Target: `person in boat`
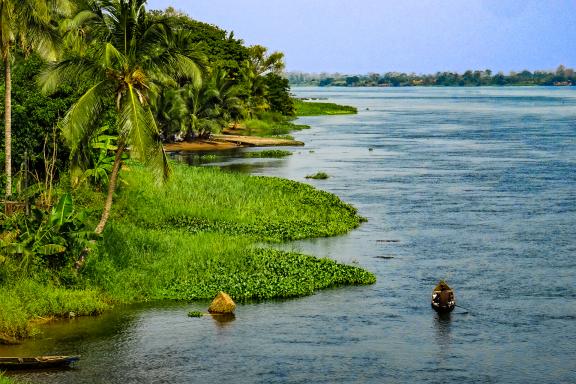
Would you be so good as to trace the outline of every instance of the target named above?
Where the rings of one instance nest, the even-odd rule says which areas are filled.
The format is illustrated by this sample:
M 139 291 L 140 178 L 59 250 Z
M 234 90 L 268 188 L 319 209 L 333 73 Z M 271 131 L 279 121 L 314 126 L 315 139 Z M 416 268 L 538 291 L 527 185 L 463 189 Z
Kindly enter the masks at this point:
M 452 307 L 455 305 L 455 301 L 453 292 L 444 282 L 439 284 L 440 291 L 435 291 L 432 296 L 432 302 L 438 306 L 442 308 Z

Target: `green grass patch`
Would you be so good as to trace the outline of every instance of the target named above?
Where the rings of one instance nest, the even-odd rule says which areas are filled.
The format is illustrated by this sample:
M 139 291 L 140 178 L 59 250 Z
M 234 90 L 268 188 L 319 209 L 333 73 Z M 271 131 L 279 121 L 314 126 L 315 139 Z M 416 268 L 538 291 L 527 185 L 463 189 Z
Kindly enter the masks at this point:
M 193 318 L 203 317 L 204 315 L 204 313 L 199 311 L 191 311 L 189 312 L 188 313 L 188 317 L 195 317 Z
M 254 246 L 263 241 L 276 242 L 342 234 L 359 225 L 363 220 L 353 207 L 343 202 L 336 196 L 305 184 L 277 178 L 227 173 L 216 168 L 197 168 L 175 164 L 173 178 L 165 186 L 159 186 L 146 170 L 131 164 L 130 171 L 122 173 L 124 183 L 119 191 L 112 220 L 97 251 L 90 255 L 83 272 L 85 278 L 91 285 L 100 287 L 115 299 L 122 302 L 168 299 L 181 300 L 212 299 L 219 291 L 226 291 L 236 300 L 280 298 L 308 295 L 318 289 L 342 285 L 370 284 L 375 281 L 374 275 L 357 267 L 340 264 L 331 260 Z
M 195 167 L 175 165 L 172 179 L 164 186 L 157 185 L 151 174 L 141 167 L 131 166 L 131 171 L 123 173 L 123 179 L 129 187 L 123 187 L 114 207 L 114 219 L 132 223 L 146 229 L 184 229 L 191 233 L 209 232 L 231 235 L 249 235 L 259 240 L 275 242 L 341 235 L 358 226 L 364 219 L 357 215 L 356 209 L 332 194 L 302 183 L 274 177 L 261 177 L 223 172 L 217 168 Z
M 29 322 L 30 320 L 54 317 L 64 317 L 90 315 L 100 313 L 110 307 L 105 296 L 95 289 L 67 289 L 48 283 L 38 282 L 31 279 L 21 279 L 11 284 L 5 284 L 0 287 L 0 334 L 13 338 L 19 338 L 34 334 L 35 330 Z
M 316 179 L 321 180 L 328 179 L 329 177 L 329 175 L 327 173 L 323 172 L 317 172 L 316 174 L 308 175 L 305 177 L 308 179 Z
M 308 102 L 301 100 L 296 99 L 294 104 L 295 106 L 297 116 L 309 116 L 332 115 L 357 114 L 357 108 L 350 106 L 339 105 L 334 103 L 314 102 Z
M 255 119 L 249 119 L 244 122 L 246 128 L 244 133 L 248 135 L 264 137 L 281 137 L 286 135 L 293 131 L 311 128 L 307 125 L 297 124 L 287 120 L 278 121 Z
M 281 150 L 261 150 L 263 151 L 245 152 L 243 153 L 243 157 L 248 158 L 281 158 L 293 155 L 291 151 Z
M 97 284 L 101 286 L 115 298 L 124 302 L 167 299 L 183 300 L 211 299 L 220 291 L 225 291 L 236 301 L 252 299 L 284 298 L 308 295 L 318 289 L 341 285 L 370 284 L 375 281 L 374 275 L 357 267 L 339 264 L 329 259 L 322 259 L 295 253 L 255 247 L 251 239 L 241 236 L 231 236 L 212 233 L 191 234 L 185 230 L 148 230 L 128 225 L 114 224 L 110 229 L 104 245 L 97 256 L 92 259 L 86 269 L 86 274 Z
M 0 370 L 0 384 L 23 384 L 28 382 L 18 380 L 7 376 L 2 372 Z

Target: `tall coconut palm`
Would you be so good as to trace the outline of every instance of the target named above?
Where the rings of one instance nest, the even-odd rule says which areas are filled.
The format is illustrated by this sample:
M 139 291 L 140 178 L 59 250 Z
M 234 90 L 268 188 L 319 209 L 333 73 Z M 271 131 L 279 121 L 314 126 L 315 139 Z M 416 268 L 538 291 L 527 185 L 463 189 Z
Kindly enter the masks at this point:
M 58 34 L 51 22 L 54 16 L 69 14 L 72 5 L 66 0 L 0 0 L 0 52 L 4 66 L 5 88 L 4 120 L 5 124 L 5 162 L 6 184 L 6 197 L 10 196 L 12 192 L 12 156 L 11 151 L 12 147 L 11 118 L 11 66 L 14 46 L 20 46 L 26 54 L 33 50 L 45 58 L 55 58 L 58 39 Z
M 123 154 L 128 148 L 131 156 L 150 165 L 166 179 L 169 174 L 169 166 L 159 136 L 158 128 L 150 107 L 150 97 L 164 85 L 173 85 L 185 78 L 196 84 L 201 82 L 201 64 L 191 58 L 197 56 L 186 48 L 179 47 L 175 42 L 174 34 L 168 23 L 161 19 L 148 17 L 145 7 L 146 0 L 87 0 L 83 9 L 70 25 L 83 31 L 74 35 L 84 40 L 83 47 L 72 52 L 64 59 L 48 68 L 40 78 L 45 91 L 54 90 L 63 80 L 80 79 L 91 86 L 70 109 L 59 124 L 73 157 L 83 150 L 97 129 L 100 115 L 113 103 L 117 125 L 118 140 L 113 168 L 109 180 L 107 196 L 101 218 L 95 230 L 98 235 L 103 232 L 110 213 Z

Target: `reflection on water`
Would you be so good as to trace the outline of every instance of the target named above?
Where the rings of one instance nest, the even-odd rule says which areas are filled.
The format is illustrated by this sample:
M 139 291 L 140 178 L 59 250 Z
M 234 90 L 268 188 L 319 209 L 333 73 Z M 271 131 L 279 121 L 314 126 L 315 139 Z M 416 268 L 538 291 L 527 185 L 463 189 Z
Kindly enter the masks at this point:
M 236 319 L 234 314 L 212 314 L 211 316 L 217 326 L 224 327 L 230 326 L 232 322 Z
M 436 337 L 437 343 L 439 347 L 439 351 L 440 355 L 444 354 L 448 354 L 450 350 L 451 340 L 451 313 L 437 313 L 434 319 L 434 325 L 436 333 Z
M 359 115 L 312 117 L 298 121 L 313 127 L 295 135 L 307 145 L 286 159 L 242 159 L 235 153 L 216 162 L 225 169 L 300 180 L 335 193 L 358 208 L 369 221 L 346 236 L 296 242 L 286 247 L 351 263 L 356 262 L 374 272 L 379 280 L 374 286 L 330 289 L 302 299 L 238 305 L 235 321 L 221 322 L 207 316 L 193 320 L 186 315 L 189 310 L 204 310 L 209 303 L 156 305 L 115 311 L 103 317 L 50 325 L 43 338 L 13 347 L 0 347 L 0 353 L 7 355 L 53 353 L 82 354 L 77 370 L 49 375 L 30 375 L 34 381 L 49 383 L 90 383 L 215 382 L 215 378 L 237 382 L 350 383 L 412 382 L 425 383 L 484 383 L 574 382 L 574 346 L 576 342 L 576 288 L 574 284 L 576 244 L 576 91 L 572 88 L 521 88 L 441 88 L 361 89 L 307 88 L 295 90 L 300 97 L 328 97 L 330 101 L 357 106 Z M 448 318 L 440 317 L 430 307 L 430 291 L 443 278 L 455 289 L 459 304 L 474 311 L 455 310 Z M 326 180 L 307 180 L 305 176 L 322 170 L 331 176 Z

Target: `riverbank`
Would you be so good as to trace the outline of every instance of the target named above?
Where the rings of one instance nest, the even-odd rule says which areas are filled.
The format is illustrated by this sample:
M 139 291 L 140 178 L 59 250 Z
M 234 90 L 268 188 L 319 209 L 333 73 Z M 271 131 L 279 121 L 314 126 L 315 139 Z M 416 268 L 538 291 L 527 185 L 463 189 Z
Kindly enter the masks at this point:
M 226 134 L 224 135 L 213 135 L 212 140 L 197 140 L 190 142 L 184 142 L 165 144 L 164 146 L 165 150 L 170 152 L 185 151 L 214 151 L 227 150 L 235 148 L 252 147 L 285 146 L 303 146 L 304 142 L 289 139 L 270 137 L 266 137 L 239 135 Z
M 268 248 L 261 244 L 340 235 L 357 227 L 364 219 L 357 215 L 355 208 L 343 202 L 335 195 L 318 190 L 308 185 L 278 178 L 267 178 L 227 173 L 214 168 L 199 168 L 173 163 L 174 175 L 166 185 L 159 185 L 147 169 L 135 163 L 123 167 L 111 218 L 107 229 L 78 271 L 70 265 L 56 275 L 49 272 L 12 279 L 15 266 L 0 262 L 0 343 L 9 344 L 38 333 L 37 324 L 55 319 L 98 314 L 111 308 L 116 303 L 129 303 L 152 300 L 183 300 L 210 299 L 220 290 L 227 291 L 236 301 L 294 297 L 313 294 L 316 290 L 333 286 L 373 284 L 376 276 L 358 267 L 340 264 L 330 260 Z M 215 135 L 214 140 L 165 145 L 167 151 L 194 151 L 226 149 L 242 146 L 304 145 L 304 143 L 276 136 L 290 129 L 305 129 L 309 126 L 271 121 L 253 120 L 227 131 L 228 135 Z M 75 192 L 74 200 L 77 208 L 88 212 L 95 224 L 103 203 L 104 195 L 86 188 Z M 233 131 L 264 136 L 232 135 Z
M 292 252 L 284 252 L 262 246 L 262 242 L 280 242 L 307 238 L 340 235 L 356 227 L 363 221 L 354 208 L 333 195 L 304 184 L 282 179 L 228 173 L 215 168 L 202 168 L 173 164 L 174 175 L 166 185 L 160 187 L 146 168 L 132 163 L 122 171 L 122 178 L 109 226 L 79 273 L 65 272 L 55 281 L 32 278 L 4 283 L 0 288 L 0 332 L 11 339 L 34 335 L 37 329 L 31 320 L 96 314 L 110 308 L 113 304 L 165 299 L 178 300 L 210 299 L 220 290 L 225 290 L 236 300 L 283 298 L 310 295 L 316 290 L 333 286 L 373 284 L 376 276 L 358 267 L 340 264 L 328 259 L 321 259 Z M 80 191 L 75 197 L 75 204 L 94 211 L 101 205 L 101 194 Z
M 294 140 L 289 133 L 294 131 L 311 128 L 306 125 L 292 123 L 289 118 L 275 114 L 264 115 L 259 119 L 249 119 L 241 123 L 231 125 L 223 130 L 221 134 L 213 134 L 211 140 L 196 140 L 189 142 L 170 143 L 164 145 L 165 150 L 170 152 L 185 151 L 214 151 L 227 150 L 235 148 L 250 147 L 289 146 L 305 146 L 303 142 Z M 354 107 L 323 102 L 311 102 L 295 99 L 294 101 L 296 116 L 310 116 L 356 114 L 358 110 Z

